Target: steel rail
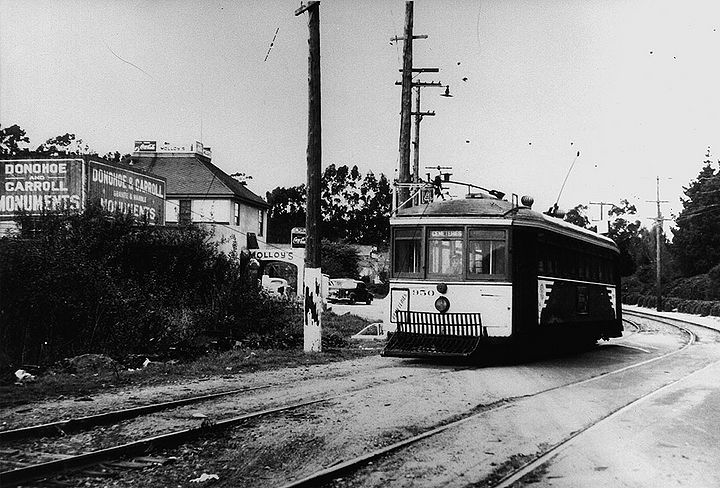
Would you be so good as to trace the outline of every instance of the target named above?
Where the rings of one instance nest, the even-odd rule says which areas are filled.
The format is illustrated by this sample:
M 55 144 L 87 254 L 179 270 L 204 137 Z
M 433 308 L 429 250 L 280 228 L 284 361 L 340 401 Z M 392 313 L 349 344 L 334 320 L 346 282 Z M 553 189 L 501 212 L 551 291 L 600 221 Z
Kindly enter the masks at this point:
M 344 474 L 354 471 L 371 462 L 395 451 L 405 448 L 422 440 L 433 436 L 478 418 L 490 412 L 506 407 L 511 403 L 563 388 L 574 387 L 649 364 L 661 360 L 685 350 L 695 342 L 695 335 L 687 330 L 689 340 L 679 349 L 663 355 L 623 367 L 616 370 L 605 372 L 593 377 L 553 387 L 530 394 L 509 398 L 490 405 L 481 411 L 432 429 L 423 433 L 405 439 L 357 457 L 334 465 L 303 478 L 281 486 L 281 488 L 304 488 L 315 487 L 333 480 Z
M 706 324 L 701 324 L 687 320 L 679 318 L 672 317 L 668 317 L 663 315 L 656 315 L 648 312 L 633 310 L 623 310 L 623 314 L 627 314 L 634 315 L 637 317 L 652 319 L 668 325 L 674 325 L 667 321 L 672 321 L 703 328 L 720 332 L 720 329 Z
M 125 456 L 145 454 L 163 447 L 172 447 L 191 440 L 203 435 L 220 431 L 234 427 L 239 424 L 255 418 L 291 410 L 314 404 L 331 400 L 337 397 L 325 397 L 318 399 L 312 400 L 250 413 L 213 423 L 205 422 L 199 427 L 186 429 L 166 434 L 159 435 L 113 447 L 61 459 L 19 468 L 4 472 L 0 472 L 0 485 L 4 488 L 35 480 L 67 471 L 90 466 L 109 460 Z
M 30 438 L 47 437 L 82 431 L 98 426 L 109 424 L 137 417 L 144 415 L 200 402 L 248 392 L 271 388 L 277 388 L 293 384 L 291 381 L 286 383 L 276 383 L 238 389 L 158 403 L 84 416 L 72 419 L 56 421 L 35 425 L 5 430 L 0 430 L 0 442 L 4 442 L 16 440 L 26 440 Z M 446 372 L 450 372 L 467 369 L 467 367 L 454 368 Z M 332 378 L 341 378 L 348 375 L 337 375 Z
M 720 361 L 716 361 L 699 369 L 625 404 L 588 426 L 574 433 L 566 439 L 556 444 L 537 457 L 513 471 L 494 484 L 491 488 L 509 488 L 515 483 L 574 444 L 581 437 L 599 425 L 616 417 L 633 407 L 677 384 L 707 369 L 720 363 Z M 675 354 L 684 350 L 695 342 L 696 336 L 692 331 L 680 325 L 671 324 L 672 321 L 708 329 L 720 333 L 720 330 L 704 325 L 685 320 L 632 311 L 623 311 L 623 312 L 654 320 L 678 328 L 691 336 L 691 342 L 682 348 L 661 357 L 664 358 Z
M 10 430 L 0 431 L 0 442 L 22 439 L 23 440 L 33 437 L 38 437 L 60 435 L 70 432 L 76 432 L 97 426 L 117 422 L 160 411 L 232 395 L 273 387 L 275 385 L 262 385 L 193 397 L 119 410 L 37 425 L 17 428 Z
M 329 401 L 353 395 L 365 389 L 373 388 L 376 384 L 370 386 L 353 389 L 341 394 L 252 412 L 228 419 L 214 422 L 205 421 L 200 427 L 192 428 L 155 436 L 100 450 L 78 455 L 69 456 L 64 459 L 55 460 L 14 469 L 0 473 L 0 487 L 13 486 L 68 471 L 95 465 L 102 462 L 123 457 L 149 453 L 158 449 L 173 447 L 193 440 L 199 436 L 232 428 L 246 421 L 273 414 L 292 410 L 306 406 Z M 457 367 L 439 373 L 443 374 L 471 369 L 469 367 Z M 277 385 L 255 387 L 258 389 Z

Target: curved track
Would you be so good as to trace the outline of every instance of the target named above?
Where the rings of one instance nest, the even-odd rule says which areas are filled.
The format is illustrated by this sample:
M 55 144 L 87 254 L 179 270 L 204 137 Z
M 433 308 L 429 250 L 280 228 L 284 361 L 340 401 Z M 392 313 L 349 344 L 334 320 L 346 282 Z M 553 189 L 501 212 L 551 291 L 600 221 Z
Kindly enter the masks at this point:
M 318 472 L 312 475 L 285 485 L 281 488 L 299 488 L 312 487 L 326 484 L 371 462 L 397 451 L 401 450 L 421 441 L 451 429 L 460 428 L 465 424 L 478 419 L 495 410 L 506 407 L 509 402 L 518 401 L 519 397 L 502 401 L 479 412 L 384 447 Z M 496 484 L 487 486 L 499 487 L 508 487 L 567 447 L 578 437 L 595 426 L 619 414 L 624 410 L 682 380 L 678 380 L 664 387 L 626 404 L 621 408 L 610 413 L 605 417 L 584 429 L 577 432 L 563 442 L 553 446 L 530 461 L 508 474 Z M 692 345 L 696 339 L 696 334 L 684 327 L 678 326 L 687 336 L 687 341 L 681 348 L 662 355 L 586 379 L 576 381 L 540 391 L 533 395 L 523 397 L 523 399 L 550 392 L 557 389 L 573 387 L 595 381 L 608 376 L 625 372 L 669 357 L 682 352 Z M 637 330 L 642 330 L 642 326 L 628 320 Z
M 323 396 L 271 408 L 262 409 L 216 422 L 206 422 L 198 427 L 147 438 L 123 445 L 80 455 L 0 473 L 0 486 L 12 486 L 34 479 L 53 476 L 60 472 L 75 469 L 126 456 L 138 456 L 158 449 L 190 442 L 200 436 L 240 426 L 253 419 L 258 422 L 295 410 L 312 409 L 322 404 L 324 408 L 340 398 L 358 395 L 374 386 L 367 385 L 335 395 Z M 697 335 L 691 328 L 698 325 L 679 326 L 672 324 L 682 330 L 685 337 L 682 347 L 657 356 L 608 371 L 600 371 L 586 378 L 566 382 L 525 395 L 505 398 L 496 402 L 481 405 L 463 413 L 452 416 L 447 420 L 402 439 L 365 452 L 359 456 L 351 457 L 328 468 L 320 470 L 311 475 L 285 485 L 287 487 L 314 486 L 331 483 L 338 478 L 355 472 L 377 460 L 391 458 L 393 454 L 455 429 L 461 429 L 489 414 L 519 402 L 553 392 L 598 382 L 614 375 L 621 375 L 668 358 L 686 350 L 695 342 Z M 502 473 L 502 479 L 495 478 L 494 483 L 485 486 L 510 486 L 574 443 L 580 441 L 586 432 L 684 379 L 683 377 L 645 394 L 614 409 L 601 418 L 537 453 L 519 467 Z M 638 333 L 643 332 L 643 324 L 633 322 L 632 328 Z M 456 372 L 467 368 L 454 368 L 440 373 Z M 398 382 L 405 377 L 400 375 Z M 670 319 L 659 319 L 666 322 Z

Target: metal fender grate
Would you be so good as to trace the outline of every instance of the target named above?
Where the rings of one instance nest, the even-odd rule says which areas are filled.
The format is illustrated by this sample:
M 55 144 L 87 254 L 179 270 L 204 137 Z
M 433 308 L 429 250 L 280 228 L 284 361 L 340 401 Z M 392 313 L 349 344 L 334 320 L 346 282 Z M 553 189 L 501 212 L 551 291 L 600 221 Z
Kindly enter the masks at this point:
M 397 332 L 390 337 L 386 346 L 382 353 L 383 356 L 398 357 L 469 357 L 479 348 L 482 337 L 466 336 L 436 335 L 428 335 Z
M 396 311 L 398 323 L 397 331 L 418 334 L 461 336 L 469 336 L 480 337 L 483 335 L 481 313 L 448 313 L 444 314 L 428 312 Z

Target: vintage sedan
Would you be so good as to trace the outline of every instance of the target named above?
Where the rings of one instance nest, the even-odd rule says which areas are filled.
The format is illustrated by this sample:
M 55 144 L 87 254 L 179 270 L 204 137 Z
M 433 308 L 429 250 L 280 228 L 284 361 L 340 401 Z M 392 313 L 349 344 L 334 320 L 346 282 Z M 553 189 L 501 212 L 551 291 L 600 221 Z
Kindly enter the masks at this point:
M 352 304 L 359 302 L 363 302 L 369 305 L 373 299 L 372 293 L 367 289 L 367 285 L 362 281 L 351 279 L 330 279 L 329 286 L 328 303 L 346 302 Z

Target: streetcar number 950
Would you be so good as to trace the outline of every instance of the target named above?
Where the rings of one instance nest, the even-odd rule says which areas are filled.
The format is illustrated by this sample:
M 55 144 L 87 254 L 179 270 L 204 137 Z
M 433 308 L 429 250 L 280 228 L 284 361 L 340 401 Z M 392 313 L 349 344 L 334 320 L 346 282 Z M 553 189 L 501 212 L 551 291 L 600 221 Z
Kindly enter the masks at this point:
M 435 290 L 413 289 L 412 291 L 411 289 L 411 294 L 415 296 L 434 296 L 435 294 Z

